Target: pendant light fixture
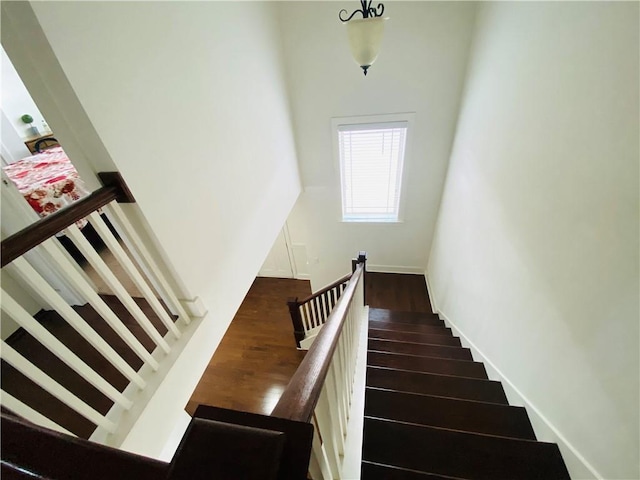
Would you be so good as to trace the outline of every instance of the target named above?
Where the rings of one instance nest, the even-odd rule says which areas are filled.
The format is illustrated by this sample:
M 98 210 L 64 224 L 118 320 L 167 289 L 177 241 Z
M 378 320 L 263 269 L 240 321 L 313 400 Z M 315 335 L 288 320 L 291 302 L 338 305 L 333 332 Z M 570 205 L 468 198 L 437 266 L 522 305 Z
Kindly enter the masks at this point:
M 339 18 L 342 22 L 347 24 L 347 28 L 350 47 L 354 58 L 356 62 L 363 70 L 365 77 L 368 70 L 375 61 L 378 55 L 384 31 L 384 23 L 387 18 L 382 16 L 384 12 L 384 5 L 380 2 L 375 9 L 371 5 L 373 0 L 360 0 L 362 8 L 354 11 L 350 16 L 343 18 L 348 12 L 343 9 L 339 12 Z M 363 19 L 352 19 L 358 13 L 362 14 Z

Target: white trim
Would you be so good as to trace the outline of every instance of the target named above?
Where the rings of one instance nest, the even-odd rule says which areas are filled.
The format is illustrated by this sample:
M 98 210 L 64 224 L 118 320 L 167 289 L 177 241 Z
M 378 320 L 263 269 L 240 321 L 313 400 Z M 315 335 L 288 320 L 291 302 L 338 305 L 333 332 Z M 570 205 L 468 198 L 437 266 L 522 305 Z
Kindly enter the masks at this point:
M 347 223 L 403 223 L 406 203 L 406 182 L 409 177 L 408 172 L 412 150 L 413 136 L 416 114 L 416 112 L 399 112 L 397 113 L 390 113 L 354 116 L 335 117 L 331 118 L 331 131 L 333 154 L 333 164 L 336 176 L 336 182 L 335 186 L 340 194 L 340 201 L 338 204 L 337 221 Z M 404 150 L 402 175 L 400 184 L 401 188 L 398 209 L 398 214 L 396 219 L 389 221 L 377 219 L 353 221 L 344 219 L 342 209 L 342 179 L 339 149 L 338 132 L 339 127 L 345 125 L 356 125 L 390 123 L 396 122 L 406 122 L 407 127 Z M 315 187 L 306 187 L 305 192 L 310 188 Z
M 300 243 L 291 242 L 288 246 L 289 250 L 290 248 L 292 263 L 291 261 L 293 271 L 295 268 L 294 275 L 294 279 L 307 280 L 311 280 L 311 275 L 308 271 L 308 267 L 309 265 L 306 247 L 306 244 Z M 308 273 L 301 273 L 300 271 L 301 269 L 296 260 L 296 257 L 294 253 L 295 248 L 299 249 L 304 249 L 304 258 L 305 264 L 304 269 Z
M 424 275 L 427 288 L 428 296 L 430 301 L 431 307 L 433 313 L 438 313 L 438 311 L 437 306 L 435 301 L 435 297 L 432 292 L 434 291 L 431 288 L 428 274 L 428 270 L 425 270 Z
M 183 299 L 178 300 L 182 306 L 188 313 L 191 317 L 203 317 L 207 314 L 208 310 L 206 306 L 200 297 L 195 297 L 191 300 Z
M 463 346 L 471 349 L 474 361 L 481 362 L 490 367 L 486 369 L 490 379 L 499 381 L 509 386 L 505 390 L 510 404 L 521 405 L 525 407 L 531 420 L 540 420 L 536 422 L 532 421 L 532 425 L 538 427 L 535 432 L 538 438 L 557 443 L 567 466 L 571 464 L 565 460 L 571 456 L 575 463 L 579 463 L 592 474 L 594 478 L 601 479 L 606 478 L 599 473 L 553 424 L 515 385 L 467 336 L 464 332 L 441 311 L 437 311 L 438 315 L 452 330 L 455 335 L 461 338 Z M 540 431 L 540 427 L 545 427 L 545 431 Z
M 370 264 L 368 262 L 366 268 L 368 272 L 381 273 L 413 274 L 424 274 L 424 267 L 407 266 L 385 265 L 380 265 Z
M 191 421 L 191 416 L 185 411 L 181 411 L 176 421 L 175 426 L 158 458 L 160 460 L 170 463 L 178 447 L 182 440 Z

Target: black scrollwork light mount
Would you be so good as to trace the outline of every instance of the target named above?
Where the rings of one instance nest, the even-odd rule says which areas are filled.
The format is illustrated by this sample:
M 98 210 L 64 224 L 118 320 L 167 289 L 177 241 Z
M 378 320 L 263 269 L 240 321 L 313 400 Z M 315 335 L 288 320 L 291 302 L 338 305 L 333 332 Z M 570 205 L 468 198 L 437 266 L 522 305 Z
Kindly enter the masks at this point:
M 357 13 L 361 13 L 363 16 L 363 18 L 378 17 L 382 16 L 384 12 L 384 6 L 381 2 L 374 9 L 372 6 L 372 0 L 360 0 L 361 5 L 363 9 L 358 9 L 353 12 L 349 17 L 343 19 L 343 13 L 345 14 L 349 13 L 344 9 L 340 10 L 339 15 L 339 19 L 343 22 L 347 22 L 353 18 Z
M 379 51 L 384 29 L 384 24 L 387 18 L 383 17 L 384 11 L 384 6 L 381 2 L 374 8 L 372 5 L 372 0 L 359 0 L 362 8 L 356 10 L 347 17 L 348 11 L 342 8 L 339 13 L 339 19 L 346 24 L 350 47 L 355 61 L 362 69 L 366 77 L 368 70 L 375 61 Z M 358 13 L 362 14 L 363 19 L 352 19 Z

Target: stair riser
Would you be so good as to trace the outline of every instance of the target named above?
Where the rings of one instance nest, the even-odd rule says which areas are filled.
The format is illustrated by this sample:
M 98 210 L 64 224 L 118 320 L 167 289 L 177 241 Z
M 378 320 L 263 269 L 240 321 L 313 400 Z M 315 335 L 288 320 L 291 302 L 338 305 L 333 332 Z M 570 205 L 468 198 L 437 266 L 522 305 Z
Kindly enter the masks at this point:
M 520 407 L 514 407 L 488 403 L 467 401 L 455 399 L 402 393 L 368 388 L 365 397 L 365 415 L 367 416 L 442 428 L 531 440 L 536 439 L 525 410 Z
M 563 479 L 569 477 L 556 444 L 544 443 L 465 433 L 382 421 L 365 417 L 363 449 L 363 460 L 383 464 L 394 465 L 415 470 L 456 477 L 492 480 L 509 478 L 528 479 Z
M 375 329 L 370 328 L 368 334 L 370 339 L 374 338 L 407 342 L 436 345 L 457 346 L 461 346 L 460 338 L 444 335 L 420 334 L 420 333 L 392 331 Z
M 374 321 L 390 323 L 399 323 L 421 325 L 426 325 L 445 326 L 444 321 L 440 320 L 437 315 L 433 314 L 420 313 L 398 312 L 388 310 L 370 309 L 369 318 L 370 321 Z
M 367 354 L 367 365 L 384 367 L 428 373 L 466 377 L 471 378 L 488 379 L 483 363 L 430 357 L 412 356 L 397 354 L 369 351 Z
M 384 330 L 400 331 L 440 335 L 452 335 L 451 329 L 443 326 L 439 326 L 415 324 L 392 323 L 388 322 L 369 321 L 369 328 Z
M 405 392 L 439 396 L 495 403 L 504 405 L 508 405 L 507 399 L 500 383 L 493 381 L 422 373 L 372 367 L 367 367 L 366 386 Z
M 368 350 L 381 351 L 404 354 L 427 356 L 441 358 L 447 358 L 472 361 L 473 359 L 470 350 L 465 348 L 449 346 L 444 346 L 420 344 L 374 339 L 370 339 L 368 343 Z

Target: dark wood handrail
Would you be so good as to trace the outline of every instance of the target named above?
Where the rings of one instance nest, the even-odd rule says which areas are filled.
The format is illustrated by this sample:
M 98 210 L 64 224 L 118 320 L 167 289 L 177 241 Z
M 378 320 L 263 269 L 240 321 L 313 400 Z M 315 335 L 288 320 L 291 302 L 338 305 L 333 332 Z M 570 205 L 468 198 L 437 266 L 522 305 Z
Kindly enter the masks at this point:
M 347 287 L 311 347 L 280 398 L 271 415 L 277 417 L 294 421 L 309 422 L 315 408 L 346 319 L 347 313 L 355 293 L 357 286 L 364 274 L 364 263 L 360 263 L 356 268 Z
M 30 250 L 95 211 L 115 200 L 122 203 L 131 203 L 135 202 L 119 172 L 104 172 L 97 175 L 105 182 L 105 186 L 93 192 L 89 195 L 30 225 L 3 240 L 1 244 L 1 267 L 3 267 Z
M 154 480 L 166 478 L 169 467 L 167 463 L 66 435 L 31 423 L 4 412 L 0 413 L 2 434 L 0 441 L 2 456 L 2 478 L 13 479 L 35 478 L 40 479 L 59 479 L 68 478 L 106 480 L 116 478 L 133 478 L 141 480 Z
M 318 291 L 301 300 L 296 300 L 299 306 L 309 302 L 314 299 L 344 283 L 348 282 L 354 274 L 350 273 L 329 285 Z

